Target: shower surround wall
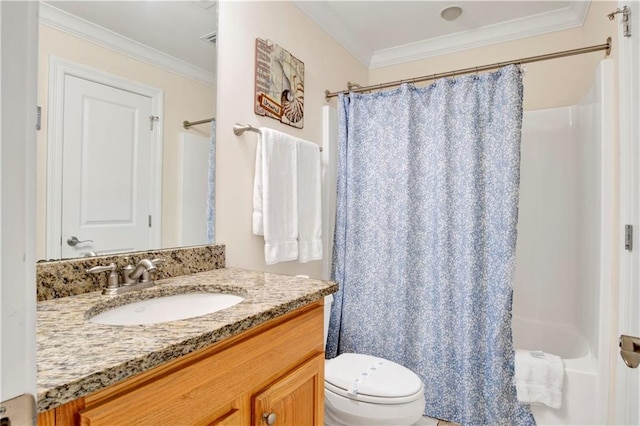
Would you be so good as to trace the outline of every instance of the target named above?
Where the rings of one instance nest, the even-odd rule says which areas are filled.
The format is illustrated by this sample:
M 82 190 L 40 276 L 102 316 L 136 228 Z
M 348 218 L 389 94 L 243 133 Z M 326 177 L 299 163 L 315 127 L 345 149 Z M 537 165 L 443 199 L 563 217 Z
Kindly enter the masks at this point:
M 610 337 L 612 264 L 611 255 L 613 236 L 613 174 L 614 142 L 611 60 L 600 63 L 591 91 L 575 106 L 524 112 L 521 157 L 521 177 L 516 271 L 514 285 L 513 327 L 515 348 L 540 350 L 562 356 L 566 370 L 562 409 L 555 410 L 541 406 L 531 406 L 538 424 L 606 424 L 609 381 L 608 365 L 611 341 Z

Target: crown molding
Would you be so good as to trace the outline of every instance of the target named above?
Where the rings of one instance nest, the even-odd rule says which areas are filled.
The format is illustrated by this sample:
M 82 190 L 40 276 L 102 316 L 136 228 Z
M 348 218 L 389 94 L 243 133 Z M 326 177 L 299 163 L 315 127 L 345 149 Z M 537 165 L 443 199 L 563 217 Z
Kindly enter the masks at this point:
M 474 30 L 466 31 L 381 50 L 373 51 L 364 42 L 351 33 L 343 20 L 328 6 L 326 1 L 293 0 L 294 5 L 331 36 L 359 61 L 370 69 L 378 68 L 489 45 L 582 26 L 587 16 L 591 0 L 571 0 L 565 8 L 487 26 Z
M 353 56 L 366 67 L 369 67 L 371 58 L 374 53 L 372 49 L 368 48 L 364 43 L 349 31 L 347 26 L 341 18 L 327 5 L 325 1 L 316 1 L 294 0 L 291 2 L 309 18 L 333 38 Z
M 576 19 L 580 22 L 579 26 L 583 26 L 588 14 L 589 8 L 590 8 L 591 0 L 570 0 L 570 8 L 575 15 Z
M 100 26 L 78 17 L 70 14 L 47 3 L 40 2 L 40 23 L 65 32 L 77 37 L 102 46 L 127 56 L 211 87 L 216 87 L 216 81 L 215 74 L 190 64 L 182 60 Z
M 586 18 L 591 1 L 571 1 L 569 6 L 561 9 L 504 22 L 479 28 L 475 30 L 466 31 L 391 48 L 376 51 L 371 58 L 369 69 L 373 69 L 460 51 L 524 38 L 582 26 Z

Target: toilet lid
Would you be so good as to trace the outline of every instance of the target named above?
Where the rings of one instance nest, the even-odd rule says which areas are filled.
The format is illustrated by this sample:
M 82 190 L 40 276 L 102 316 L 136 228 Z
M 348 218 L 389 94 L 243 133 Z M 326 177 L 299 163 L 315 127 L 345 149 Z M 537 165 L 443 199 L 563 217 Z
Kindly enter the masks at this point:
M 363 354 L 344 353 L 335 358 L 325 361 L 325 381 L 335 387 L 345 391 L 347 396 L 355 398 L 359 395 L 381 398 L 400 398 L 414 395 L 422 390 L 422 383 L 419 377 L 410 370 L 396 363 L 385 359 Z

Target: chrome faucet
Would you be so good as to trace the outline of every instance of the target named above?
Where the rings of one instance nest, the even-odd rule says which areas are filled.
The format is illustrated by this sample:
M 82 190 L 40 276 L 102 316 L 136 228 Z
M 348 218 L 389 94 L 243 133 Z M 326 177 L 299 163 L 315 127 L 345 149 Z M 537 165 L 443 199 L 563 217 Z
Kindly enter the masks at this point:
M 114 262 L 107 266 L 96 266 L 86 271 L 93 274 L 108 271 L 110 272 L 108 279 L 107 287 L 103 289 L 103 295 L 116 295 L 136 290 L 140 290 L 155 285 L 154 280 L 158 265 L 165 262 L 165 259 L 156 258 L 152 260 L 144 259 L 140 260 L 135 266 L 129 265 L 122 268 L 120 280 Z
M 153 259 L 155 260 L 141 259 L 135 267 L 128 265 L 122 269 L 123 283 L 125 285 L 130 285 L 137 282 L 144 283 L 148 282 L 150 278 L 150 274 L 157 272 L 156 265 L 165 261 L 162 259 Z
M 140 282 L 148 281 L 148 274 L 151 272 L 156 272 L 157 270 L 156 266 L 150 260 L 146 259 L 141 259 L 138 263 L 133 271 L 128 275 L 129 279 L 136 281 L 141 277 Z M 141 278 L 146 271 L 147 275 L 147 279 Z

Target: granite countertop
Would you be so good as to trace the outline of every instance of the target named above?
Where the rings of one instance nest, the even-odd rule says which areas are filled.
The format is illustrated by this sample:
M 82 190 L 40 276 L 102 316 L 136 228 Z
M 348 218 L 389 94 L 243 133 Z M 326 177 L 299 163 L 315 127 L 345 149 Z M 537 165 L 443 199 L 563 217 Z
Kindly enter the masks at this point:
M 338 285 L 332 282 L 268 273 L 228 268 L 158 280 L 155 287 L 110 298 L 95 292 L 40 302 L 37 307 L 37 412 L 45 411 L 96 391 L 174 359 L 249 329 L 276 317 L 318 300 L 338 290 Z M 194 318 L 157 324 L 126 326 L 101 325 L 89 322 L 88 317 L 114 306 L 158 296 L 194 292 L 229 292 L 245 297 L 241 303 L 221 311 Z

